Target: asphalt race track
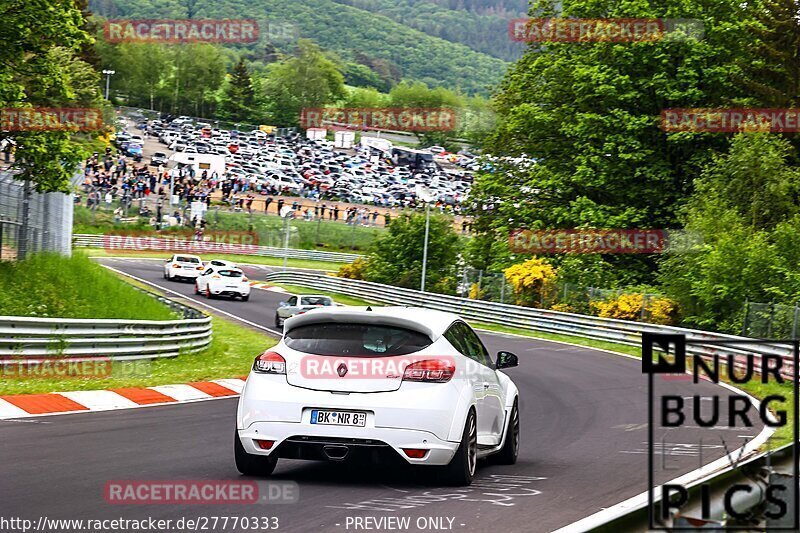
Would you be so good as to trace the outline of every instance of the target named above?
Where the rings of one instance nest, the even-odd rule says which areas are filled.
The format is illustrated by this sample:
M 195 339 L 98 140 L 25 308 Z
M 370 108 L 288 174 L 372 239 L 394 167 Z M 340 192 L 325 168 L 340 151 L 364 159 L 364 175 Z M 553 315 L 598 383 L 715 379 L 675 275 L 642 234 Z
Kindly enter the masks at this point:
M 498 334 L 480 334 L 492 353 L 504 348 L 520 355 L 520 366 L 508 371 L 521 390 L 521 451 L 517 466 L 479 466 L 475 483 L 469 488 L 438 487 L 430 476 L 416 470 L 281 460 L 273 478 L 299 484 L 299 503 L 278 505 L 109 505 L 104 499 L 104 486 L 111 480 L 210 480 L 241 479 L 233 464 L 232 447 L 236 399 L 225 399 L 171 406 L 0 421 L 2 460 L 0 468 L 0 516 L 88 519 L 125 517 L 135 519 L 228 516 L 278 516 L 279 531 L 315 532 L 371 530 L 432 530 L 534 532 L 552 531 L 647 490 L 647 427 L 646 380 L 639 361 L 586 348 Z M 689 427 L 670 430 L 659 449 L 659 483 L 677 477 L 742 446 L 742 438 L 756 436 L 761 426 L 717 432 L 710 441 L 708 431 Z M 286 295 L 255 288 L 249 301 L 208 300 L 214 308 L 274 330 L 274 309 Z M 193 284 L 163 281 L 160 261 L 106 258 L 103 263 L 200 301 L 206 298 L 193 295 Z M 726 395 L 726 391 L 711 384 L 669 380 L 658 385 L 681 395 L 704 390 L 703 395 Z M 270 267 L 244 267 L 250 279 L 261 279 Z M 376 522 L 387 517 L 411 517 L 408 528 L 397 527 L 397 522 Z M 362 521 L 357 529 L 355 517 L 373 517 L 376 521 Z

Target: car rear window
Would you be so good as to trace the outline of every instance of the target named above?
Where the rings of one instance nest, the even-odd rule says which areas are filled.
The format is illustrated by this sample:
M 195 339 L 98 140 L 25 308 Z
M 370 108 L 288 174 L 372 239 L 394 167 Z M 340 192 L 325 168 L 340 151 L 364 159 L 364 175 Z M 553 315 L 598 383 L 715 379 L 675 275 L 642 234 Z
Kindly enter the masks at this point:
M 330 306 L 334 305 L 331 299 L 327 297 L 320 297 L 306 296 L 301 298 L 300 305 L 311 305 Z
M 408 329 L 389 325 L 325 323 L 316 323 L 297 327 L 285 334 L 284 341 L 289 348 L 309 354 L 337 356 L 365 357 L 405 355 L 419 351 L 432 344 L 431 339 L 425 334 Z
M 237 278 L 242 277 L 242 272 L 233 270 L 219 270 L 218 273 L 222 276 L 226 277 Z
M 199 259 L 194 257 L 178 256 L 176 260 L 179 262 L 190 263 L 200 263 Z

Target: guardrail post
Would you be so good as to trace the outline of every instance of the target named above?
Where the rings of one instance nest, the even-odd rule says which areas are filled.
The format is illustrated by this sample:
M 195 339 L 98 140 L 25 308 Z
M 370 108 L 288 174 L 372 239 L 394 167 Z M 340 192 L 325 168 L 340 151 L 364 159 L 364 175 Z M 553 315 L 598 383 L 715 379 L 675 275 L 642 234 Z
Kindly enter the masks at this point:
M 772 335 L 772 330 L 774 315 L 774 300 L 770 302 L 769 307 L 769 317 L 767 327 L 767 338 L 770 338 Z
M 746 337 L 748 333 L 749 329 L 749 298 L 746 298 L 744 304 L 744 312 L 742 332 L 742 336 Z

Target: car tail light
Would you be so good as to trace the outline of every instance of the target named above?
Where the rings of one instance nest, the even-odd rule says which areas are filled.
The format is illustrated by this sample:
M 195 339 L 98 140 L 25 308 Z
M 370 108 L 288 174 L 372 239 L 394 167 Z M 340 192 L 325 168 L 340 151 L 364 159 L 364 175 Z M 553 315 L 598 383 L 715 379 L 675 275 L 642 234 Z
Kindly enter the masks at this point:
M 219 275 L 215 275 L 211 276 L 212 278 L 213 279 L 221 279 Z
M 267 351 L 255 358 L 253 370 L 260 373 L 277 374 L 286 374 L 286 363 L 284 358 L 276 352 L 272 351 Z
M 274 444 L 275 440 L 260 440 L 256 439 L 255 442 L 260 449 L 267 450 L 271 449 Z
M 243 277 L 242 280 L 242 282 L 249 282 L 249 279 L 245 277 Z
M 180 265 L 176 263 L 177 264 L 173 264 L 172 267 L 175 268 L 180 268 Z
M 206 267 L 201 266 L 200 267 L 196 267 L 196 270 L 202 270 Z
M 427 449 L 422 449 L 402 448 L 403 452 L 410 458 L 415 459 L 420 459 L 424 458 L 428 451 Z
M 446 360 L 436 359 L 429 359 L 409 364 L 405 369 L 403 376 L 403 381 L 444 383 L 449 381 L 453 376 L 455 372 L 455 367 L 454 362 Z

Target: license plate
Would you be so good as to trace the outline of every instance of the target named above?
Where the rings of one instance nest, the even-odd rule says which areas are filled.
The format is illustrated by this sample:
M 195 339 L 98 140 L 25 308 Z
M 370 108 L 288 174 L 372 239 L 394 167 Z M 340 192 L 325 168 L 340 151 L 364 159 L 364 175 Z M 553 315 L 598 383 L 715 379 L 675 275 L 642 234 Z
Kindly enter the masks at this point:
M 366 423 L 366 412 L 317 410 L 311 410 L 311 424 L 350 426 L 363 427 Z

